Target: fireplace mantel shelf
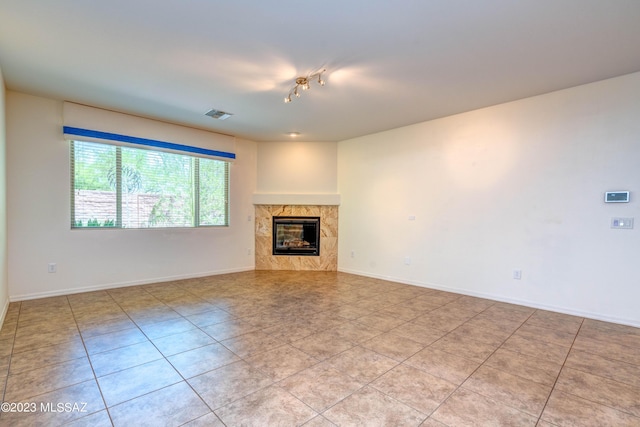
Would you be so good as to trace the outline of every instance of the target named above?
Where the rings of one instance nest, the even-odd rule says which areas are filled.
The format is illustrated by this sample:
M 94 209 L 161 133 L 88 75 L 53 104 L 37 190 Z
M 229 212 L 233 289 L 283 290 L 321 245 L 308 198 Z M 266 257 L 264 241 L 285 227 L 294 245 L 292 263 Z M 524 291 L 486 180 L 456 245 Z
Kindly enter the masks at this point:
M 267 193 L 253 193 L 253 205 L 299 205 L 320 206 L 324 205 L 329 206 L 340 206 L 340 194 L 289 194 Z

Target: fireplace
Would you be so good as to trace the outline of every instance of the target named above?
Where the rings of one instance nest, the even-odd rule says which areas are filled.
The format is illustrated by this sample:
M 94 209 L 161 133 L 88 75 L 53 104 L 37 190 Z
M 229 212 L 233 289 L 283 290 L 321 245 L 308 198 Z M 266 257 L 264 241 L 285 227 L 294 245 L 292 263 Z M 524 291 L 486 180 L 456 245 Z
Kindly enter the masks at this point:
M 273 216 L 273 255 L 317 256 L 320 256 L 320 217 L 301 217 Z

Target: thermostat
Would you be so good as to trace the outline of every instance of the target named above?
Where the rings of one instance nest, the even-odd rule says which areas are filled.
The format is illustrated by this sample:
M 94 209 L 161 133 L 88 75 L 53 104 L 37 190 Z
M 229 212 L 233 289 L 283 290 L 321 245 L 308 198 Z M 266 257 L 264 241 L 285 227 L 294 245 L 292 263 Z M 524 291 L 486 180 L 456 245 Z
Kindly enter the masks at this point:
M 608 203 L 627 203 L 629 202 L 629 198 L 630 192 L 628 191 L 615 191 L 611 192 L 606 192 L 605 195 L 605 202 Z

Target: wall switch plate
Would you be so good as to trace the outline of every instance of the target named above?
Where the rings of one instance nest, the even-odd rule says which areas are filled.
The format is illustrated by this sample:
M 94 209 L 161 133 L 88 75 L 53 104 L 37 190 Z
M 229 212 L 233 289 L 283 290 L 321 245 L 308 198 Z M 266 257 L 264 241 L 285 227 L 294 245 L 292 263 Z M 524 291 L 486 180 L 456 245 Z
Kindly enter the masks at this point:
M 625 218 L 615 217 L 611 219 L 611 228 L 620 229 L 633 229 L 634 222 L 634 218 Z

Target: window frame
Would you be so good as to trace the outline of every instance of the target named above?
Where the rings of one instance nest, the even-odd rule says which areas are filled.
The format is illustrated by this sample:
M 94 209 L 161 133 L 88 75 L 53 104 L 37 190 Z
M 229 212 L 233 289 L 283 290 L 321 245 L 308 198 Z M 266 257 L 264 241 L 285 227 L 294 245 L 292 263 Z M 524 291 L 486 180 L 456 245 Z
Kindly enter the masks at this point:
M 79 139 L 70 139 L 69 157 L 70 161 L 70 223 L 71 230 L 92 229 L 145 230 L 156 229 L 160 230 L 175 229 L 214 228 L 228 228 L 230 223 L 230 162 L 216 158 L 212 158 L 205 156 L 197 156 L 190 153 L 179 153 L 123 144 L 111 144 L 102 142 L 86 141 Z M 122 199 L 123 192 L 122 183 L 122 147 L 130 149 L 158 153 L 163 153 L 186 157 L 191 161 L 192 167 L 193 214 L 191 225 L 181 226 L 177 225 L 169 226 L 124 227 L 122 217 L 123 212 Z M 76 189 L 76 178 L 75 174 L 76 164 L 76 143 L 115 147 L 116 189 L 116 218 L 113 226 L 76 226 L 76 207 L 75 203 Z M 224 217 L 223 224 L 202 224 L 201 209 L 201 187 L 200 164 L 201 160 L 219 162 L 224 165 L 223 179 L 224 207 Z

